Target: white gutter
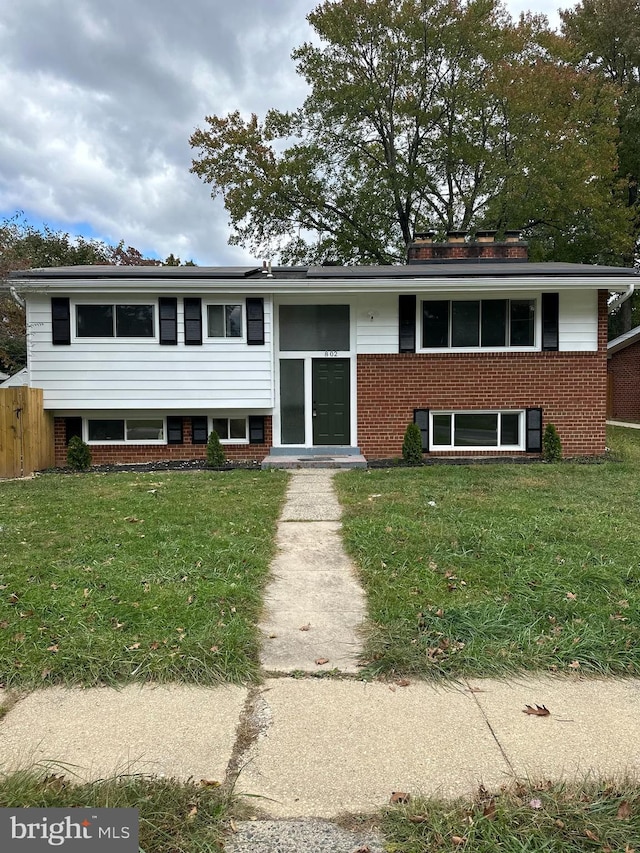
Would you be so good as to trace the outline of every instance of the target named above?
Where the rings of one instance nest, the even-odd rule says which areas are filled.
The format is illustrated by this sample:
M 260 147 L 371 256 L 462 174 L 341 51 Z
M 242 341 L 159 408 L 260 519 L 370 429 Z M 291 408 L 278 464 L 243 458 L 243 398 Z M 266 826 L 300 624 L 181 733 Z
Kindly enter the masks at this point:
M 634 292 L 635 286 L 633 283 L 629 284 L 626 292 L 621 294 L 613 299 L 608 305 L 608 313 L 610 314 L 618 308 L 632 296 Z

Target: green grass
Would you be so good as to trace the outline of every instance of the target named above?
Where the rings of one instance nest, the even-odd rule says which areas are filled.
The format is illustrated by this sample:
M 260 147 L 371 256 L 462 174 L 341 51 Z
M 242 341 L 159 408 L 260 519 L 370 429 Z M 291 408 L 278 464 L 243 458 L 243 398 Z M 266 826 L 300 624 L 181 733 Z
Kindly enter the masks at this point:
M 640 431 L 618 429 L 611 432 L 610 445 L 624 461 L 599 464 L 464 465 L 349 472 L 335 479 L 345 509 L 344 534 L 346 546 L 357 562 L 368 597 L 370 623 L 365 655 L 372 674 L 411 674 L 425 677 L 472 675 L 500 676 L 524 670 L 640 674 Z
M 274 550 L 274 532 L 286 485 L 285 473 L 236 470 L 231 472 L 47 475 L 29 481 L 0 482 L 0 683 L 12 687 L 67 683 L 93 684 L 143 680 L 213 683 L 223 680 L 239 682 L 258 676 L 258 623 L 263 585 Z
M 223 836 L 233 803 L 231 796 L 223 789 L 164 779 L 152 779 L 134 776 L 116 778 L 90 784 L 74 785 L 61 776 L 39 774 L 32 771 L 20 771 L 0 779 L 0 807 L 63 808 L 83 807 L 88 808 L 136 808 L 139 813 L 139 845 L 142 853 L 211 853 L 223 850 Z
M 640 848 L 640 788 L 632 784 L 611 785 L 586 783 L 578 786 L 564 784 L 533 786 L 519 786 L 492 796 L 483 791 L 474 803 L 463 801 L 448 803 L 432 800 L 416 800 L 408 806 L 388 809 L 383 820 L 387 853 L 448 853 L 452 851 L 472 851 L 476 853 L 550 853 L 575 853 L 579 851 L 602 851 L 610 853 L 632 853 Z

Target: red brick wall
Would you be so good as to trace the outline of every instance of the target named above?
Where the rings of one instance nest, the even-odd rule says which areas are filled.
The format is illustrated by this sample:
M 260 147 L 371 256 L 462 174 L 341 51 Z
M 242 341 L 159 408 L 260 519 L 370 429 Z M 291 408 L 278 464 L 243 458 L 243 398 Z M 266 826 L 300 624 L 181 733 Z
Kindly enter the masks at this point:
M 613 396 L 612 417 L 617 419 L 640 420 L 640 342 L 637 342 L 613 354 L 608 363 L 609 372 L 613 375 Z
M 605 451 L 606 395 L 606 291 L 599 294 L 599 352 L 574 352 L 362 355 L 358 356 L 358 443 L 367 458 L 381 458 L 401 455 L 402 441 L 407 424 L 412 421 L 414 408 L 443 409 L 498 409 L 543 407 L 543 424 L 551 422 L 558 428 L 565 456 L 600 455 Z M 469 450 L 454 453 L 441 451 L 440 455 L 471 455 Z
M 408 262 L 427 262 L 433 260 L 449 260 L 456 261 L 468 259 L 505 260 L 527 260 L 528 254 L 528 245 L 523 242 L 504 243 L 488 242 L 438 243 L 417 242 L 409 245 L 408 250 Z
M 90 445 L 93 465 L 138 463 L 164 461 L 183 461 L 206 458 L 206 445 L 191 445 L 191 421 L 188 417 L 183 420 L 183 445 Z M 228 460 L 246 461 L 261 460 L 269 453 L 272 442 L 272 417 L 265 417 L 265 444 L 222 445 Z M 67 447 L 65 443 L 65 418 L 55 418 L 54 428 L 55 456 L 55 466 L 64 467 L 67 463 Z

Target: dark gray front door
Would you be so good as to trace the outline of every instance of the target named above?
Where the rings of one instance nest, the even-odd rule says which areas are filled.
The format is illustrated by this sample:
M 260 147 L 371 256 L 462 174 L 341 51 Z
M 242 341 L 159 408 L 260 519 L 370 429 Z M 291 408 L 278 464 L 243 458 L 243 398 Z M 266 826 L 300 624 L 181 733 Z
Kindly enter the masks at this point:
M 350 445 L 350 359 L 335 359 L 313 359 L 312 373 L 313 417 L 313 445 Z

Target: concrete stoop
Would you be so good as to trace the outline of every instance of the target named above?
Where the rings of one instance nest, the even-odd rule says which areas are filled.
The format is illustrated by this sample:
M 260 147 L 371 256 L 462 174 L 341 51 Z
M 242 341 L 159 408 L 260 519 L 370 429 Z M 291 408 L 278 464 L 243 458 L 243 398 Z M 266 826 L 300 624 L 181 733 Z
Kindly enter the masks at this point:
M 262 460 L 261 468 L 297 469 L 314 468 L 336 469 L 367 468 L 367 461 L 358 447 L 328 445 L 330 446 L 317 446 L 310 448 L 276 447 L 271 448 L 269 455 Z

